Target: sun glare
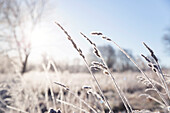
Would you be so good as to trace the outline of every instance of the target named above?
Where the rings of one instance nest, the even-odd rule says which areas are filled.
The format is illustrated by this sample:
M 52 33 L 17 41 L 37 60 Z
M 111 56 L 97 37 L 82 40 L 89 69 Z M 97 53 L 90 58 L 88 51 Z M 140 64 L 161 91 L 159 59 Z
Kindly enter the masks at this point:
M 63 38 L 62 32 L 58 30 L 53 31 L 55 29 L 50 29 L 50 27 L 45 27 L 37 26 L 33 31 L 31 34 L 30 38 L 31 44 L 31 56 L 33 56 L 29 58 L 32 60 L 36 60 L 35 61 L 43 56 L 44 54 L 57 60 L 72 59 L 72 58 L 74 55 L 74 53 L 71 53 L 69 52 L 72 52 L 72 49 L 68 49 L 72 46 L 68 44 L 70 43 L 66 41 L 65 42 L 66 38 Z M 68 55 L 65 53 L 69 53 L 72 55 L 70 55 L 68 59 Z M 55 25 L 52 26 L 56 27 Z
M 31 40 L 31 44 L 33 49 L 36 48 L 42 49 L 40 48 L 38 48 L 46 44 L 47 42 L 46 38 L 47 36 L 45 32 L 45 30 L 38 28 L 39 29 L 35 29 L 32 33 Z

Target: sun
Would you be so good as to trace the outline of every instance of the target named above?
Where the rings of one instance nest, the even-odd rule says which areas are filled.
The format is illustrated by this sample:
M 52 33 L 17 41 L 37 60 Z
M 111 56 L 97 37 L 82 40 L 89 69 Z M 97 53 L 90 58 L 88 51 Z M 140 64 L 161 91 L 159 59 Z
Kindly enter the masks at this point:
M 46 32 L 46 31 L 40 28 L 38 28 L 34 30 L 33 31 L 31 35 L 31 45 L 33 49 L 37 48 L 41 49 L 41 47 L 47 43 L 47 39 L 46 38 L 47 36 L 45 32 Z
M 52 27 L 48 27 L 45 25 L 40 25 L 42 26 L 37 26 L 32 32 L 30 38 L 31 48 L 31 52 L 32 56 L 41 57 L 42 55 L 46 54 L 51 57 L 56 57 L 57 55 L 57 59 L 58 58 L 63 56 L 58 55 L 59 51 L 60 50 L 61 50 L 62 37 L 61 39 L 60 36 L 61 38 L 60 34 L 56 28 L 55 29 Z M 36 57 L 32 57 L 34 58 Z

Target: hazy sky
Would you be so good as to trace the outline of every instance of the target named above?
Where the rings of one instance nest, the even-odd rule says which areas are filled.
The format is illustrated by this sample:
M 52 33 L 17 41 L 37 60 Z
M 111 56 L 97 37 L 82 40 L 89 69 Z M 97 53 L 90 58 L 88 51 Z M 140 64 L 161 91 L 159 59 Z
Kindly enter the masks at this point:
M 162 38 L 167 31 L 166 29 L 170 26 L 170 2 L 167 0 L 127 0 L 129 1 L 121 0 L 52 0 L 47 3 L 41 25 L 35 31 L 35 35 L 40 37 L 38 38 L 34 38 L 33 41 L 35 48 L 32 54 L 32 58 L 40 49 L 47 52 L 48 54 L 56 56 L 56 59 L 62 59 L 66 58 L 70 59 L 74 56 L 79 57 L 75 50 L 72 47 L 69 41 L 68 42 L 65 35 L 54 23 L 55 21 L 59 23 L 70 33 L 73 38 L 83 50 L 86 54 L 88 52 L 90 45 L 80 36 L 79 32 L 83 32 L 99 45 L 108 44 L 108 43 L 96 37 L 92 37 L 90 34 L 91 31 L 101 31 L 107 36 L 111 38 L 116 42 L 123 48 L 131 49 L 135 55 L 140 55 L 141 53 L 148 54 L 148 52 L 142 44 L 142 41 L 146 43 L 154 50 L 156 54 L 160 59 L 162 64 L 170 66 L 170 56 L 167 56 L 167 52 L 165 50 L 165 46 L 162 40 Z

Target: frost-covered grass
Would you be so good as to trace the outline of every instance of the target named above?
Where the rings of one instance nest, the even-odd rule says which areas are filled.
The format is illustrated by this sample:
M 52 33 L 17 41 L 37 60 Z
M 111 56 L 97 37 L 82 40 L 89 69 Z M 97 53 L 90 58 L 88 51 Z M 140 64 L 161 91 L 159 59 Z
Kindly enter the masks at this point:
M 56 23 L 60 29 L 64 32 L 68 39 L 71 43 L 82 59 L 87 68 L 89 73 L 74 73 L 65 72 L 61 73 L 56 67 L 54 62 L 49 59 L 48 64 L 42 64 L 44 71 L 42 72 L 29 72 L 22 75 L 16 70 L 16 74 L 4 75 L 0 75 L 0 112 L 4 113 L 9 112 L 14 113 L 20 112 L 39 113 L 43 113 L 48 112 L 52 113 L 57 111 L 59 113 L 83 112 L 92 113 L 101 113 L 126 112 L 130 113 L 161 112 L 170 112 L 170 81 L 170 77 L 166 71 L 167 70 L 162 70 L 158 59 L 151 48 L 143 42 L 145 48 L 149 51 L 150 55 L 149 57 L 142 54 L 141 55 L 146 62 L 147 71 L 144 71 L 138 63 L 134 59 L 130 57 L 126 51 L 122 49 L 119 45 L 110 38 L 106 37 L 103 33 L 97 32 L 92 32 L 91 34 L 103 39 L 105 41 L 114 45 L 135 65 L 139 72 L 133 72 L 129 71 L 118 73 L 113 73 L 108 67 L 100 51 L 97 47 L 95 43 L 90 40 L 87 36 L 82 33 L 80 33 L 85 40 L 91 45 L 93 49 L 93 53 L 96 55 L 97 59 L 89 63 L 88 62 L 83 52 L 77 45 L 69 34 L 60 24 Z M 91 70 L 93 70 L 100 70 L 98 74 Z M 54 70 L 54 72 L 50 72 L 51 66 Z
M 66 104 L 62 104 L 58 101 L 56 101 L 56 106 L 54 107 L 50 91 L 50 85 L 52 86 L 55 99 L 62 100 L 65 102 L 68 102 L 78 107 L 86 110 L 87 112 L 91 110 L 78 99 L 73 95 L 59 86 L 54 83 L 55 82 L 61 83 L 69 87 L 69 89 L 95 109 L 99 112 L 107 112 L 107 107 L 97 98 L 91 94 L 87 95 L 87 92 L 81 89 L 84 86 L 91 86 L 99 95 L 99 91 L 94 83 L 94 81 L 90 74 L 84 73 L 79 73 L 75 74 L 66 72 L 62 73 L 58 72 L 59 73 L 48 72 L 48 78 L 50 81 L 49 83 L 45 72 L 28 72 L 24 76 L 14 75 L 0 75 L 1 87 L 1 101 L 3 101 L 10 106 L 18 109 L 18 110 L 14 110 L 10 108 L 3 106 L 0 110 L 6 112 L 16 113 L 20 110 L 25 111 L 31 113 L 38 112 L 36 113 L 47 112 L 51 108 L 56 109 L 60 108 L 62 111 L 67 113 L 72 111 L 79 112 L 80 110 Z M 133 109 L 139 109 L 137 110 L 147 109 L 155 111 L 161 110 L 160 105 L 154 101 L 150 99 L 145 99 L 145 97 L 139 97 L 140 94 L 144 93 L 146 86 L 141 84 L 137 80 L 137 76 L 141 76 L 141 73 L 128 71 L 129 72 L 117 73 L 113 73 L 117 82 L 121 89 L 125 92 L 125 96 L 129 99 L 130 103 L 133 107 Z M 117 112 L 118 111 L 124 111 L 125 109 L 122 102 L 120 98 L 117 94 L 115 89 L 109 76 L 106 76 L 100 73 L 96 73 L 95 75 L 101 86 L 102 90 L 112 107 L 113 111 Z M 152 72 L 146 72 L 150 74 Z M 157 97 L 157 95 L 153 95 Z M 1 102 L 1 106 L 3 105 Z M 156 75 L 151 75 L 154 76 Z

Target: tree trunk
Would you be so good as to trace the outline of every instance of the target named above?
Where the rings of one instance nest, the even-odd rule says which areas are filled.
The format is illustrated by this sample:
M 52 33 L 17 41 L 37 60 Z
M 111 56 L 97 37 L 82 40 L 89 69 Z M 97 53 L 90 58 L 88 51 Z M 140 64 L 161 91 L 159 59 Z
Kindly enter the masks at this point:
M 22 64 L 22 67 L 21 74 L 24 74 L 26 71 L 27 63 L 29 55 L 30 54 L 26 54 L 25 59 Z

